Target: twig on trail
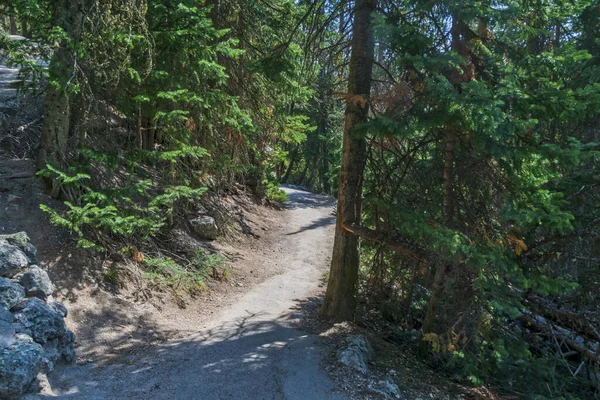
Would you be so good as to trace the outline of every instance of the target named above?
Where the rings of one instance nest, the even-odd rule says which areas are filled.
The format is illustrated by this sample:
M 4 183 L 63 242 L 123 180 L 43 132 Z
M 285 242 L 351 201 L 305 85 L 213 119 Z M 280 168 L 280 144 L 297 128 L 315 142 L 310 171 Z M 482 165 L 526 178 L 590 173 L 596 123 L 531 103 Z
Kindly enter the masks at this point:
M 21 172 L 19 173 L 18 173 L 5 177 L 5 179 L 22 179 L 27 178 L 34 177 L 35 174 L 32 172 Z
M 28 123 L 21 126 L 16 129 L 17 132 L 23 132 L 39 122 L 45 118 L 42 116 L 40 116 L 40 117 Z

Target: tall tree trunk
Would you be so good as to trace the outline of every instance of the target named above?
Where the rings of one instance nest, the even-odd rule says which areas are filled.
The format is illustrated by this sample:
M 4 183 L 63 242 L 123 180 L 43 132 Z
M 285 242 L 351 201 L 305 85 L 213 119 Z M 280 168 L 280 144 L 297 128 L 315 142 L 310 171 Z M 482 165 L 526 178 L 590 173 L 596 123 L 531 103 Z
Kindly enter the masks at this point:
M 292 171 L 297 157 L 299 152 L 299 148 L 297 147 L 296 147 L 293 153 L 286 171 L 284 176 L 283 177 L 281 182 L 284 183 L 288 183 L 289 179 L 290 176 Z
M 412 304 L 414 289 L 418 266 L 420 262 L 414 261 L 412 265 L 411 271 L 410 280 L 405 287 L 406 291 L 407 292 L 403 293 L 404 297 L 403 308 L 404 312 L 407 316 L 410 315 Z
M 44 121 L 40 143 L 40 150 L 36 162 L 36 166 L 38 170 L 45 168 L 48 162 L 59 168 L 65 168 L 68 158 L 68 144 L 71 121 L 71 110 L 67 87 L 70 80 L 74 78 L 76 71 L 74 65 L 75 61 L 65 41 L 57 51 L 49 68 L 50 78 L 58 82 L 60 86 L 49 85 L 47 91 L 45 102 Z M 83 15 L 84 0 L 64 0 L 55 8 L 53 18 L 57 25 L 69 34 L 70 39 L 76 42 L 80 38 Z M 60 185 L 55 181 L 45 180 L 52 196 L 57 197 L 60 191 Z
M 323 66 L 319 74 L 319 98 L 320 102 L 319 107 L 318 122 L 319 144 L 318 149 L 322 162 L 322 166 L 319 170 L 319 179 L 325 193 L 330 193 L 330 184 L 328 179 L 329 171 L 329 158 L 327 140 L 328 140 L 327 129 L 328 112 L 326 95 L 327 85 L 325 79 L 327 72 Z
M 21 19 L 21 28 L 22 36 L 24 37 L 28 37 L 28 33 L 27 24 L 25 20 L 26 19 Z
M 346 8 L 346 0 L 341 1 L 340 12 L 339 23 L 338 30 L 339 35 L 343 35 L 345 28 L 346 22 L 345 18 Z
M 442 193 L 443 199 L 443 224 L 448 227 L 452 226 L 454 203 L 453 191 L 454 177 L 455 147 L 457 138 L 455 126 L 446 127 L 444 157 L 443 180 L 443 189 Z M 443 295 L 444 282 L 448 269 L 450 265 L 442 259 L 437 263 L 432 287 L 432 291 L 421 330 L 422 336 L 419 347 L 419 355 L 425 356 L 429 348 L 429 343 L 423 339 L 426 334 L 434 332 L 436 323 L 437 311 Z M 461 22 L 455 17 L 453 17 L 452 36 L 452 50 L 459 54 L 465 59 L 466 64 L 459 68 L 454 69 L 450 74 L 450 81 L 459 93 L 461 90 L 461 84 L 472 79 L 474 75 L 474 68 L 472 63 L 469 59 L 469 50 L 462 36 L 461 29 Z
M 155 134 L 155 127 L 154 122 L 152 118 L 148 118 L 147 120 L 145 136 L 146 139 L 145 144 L 145 150 L 153 151 L 155 148 L 156 141 Z
M 329 147 L 326 141 L 323 145 L 322 155 L 323 161 L 323 168 L 321 180 L 322 179 L 324 192 L 331 195 L 331 185 L 329 179 L 329 171 L 330 167 L 329 156 Z
M 136 147 L 139 149 L 143 149 L 144 145 L 144 140 L 142 112 L 141 104 L 138 104 L 137 113 L 136 137 Z
M 60 168 L 66 160 L 67 146 L 70 122 L 70 108 L 69 99 L 62 87 L 58 88 L 54 85 L 48 85 L 45 101 L 44 120 L 43 130 L 41 135 L 40 150 L 36 162 L 36 166 L 38 170 L 44 169 L 48 163 Z M 70 57 L 67 49 L 61 47 L 55 56 L 55 66 L 51 66 L 51 70 L 50 74 L 56 76 L 62 72 L 56 71 L 62 67 L 56 66 L 69 61 Z
M 453 218 L 453 206 L 454 208 L 453 193 L 454 167 L 455 155 L 455 145 L 456 139 L 453 128 L 447 128 L 445 143 L 444 167 L 443 178 L 443 221 L 445 226 L 450 226 Z
M 302 173 L 298 182 L 299 185 L 304 185 L 309 165 L 308 160 L 305 160 L 305 165 Z
M 374 53 L 374 41 L 372 27 L 372 16 L 377 5 L 377 0 L 356 0 L 353 27 L 353 34 L 348 85 L 348 100 L 346 105 L 342 155 L 337 212 L 337 220 L 331 268 L 327 290 L 321 312 L 326 316 L 339 320 L 353 320 L 355 314 L 359 264 L 359 239 L 343 227 L 360 223 L 363 176 L 366 153 L 366 140 L 356 135 L 356 126 L 368 120 L 368 115 Z
M 15 12 L 13 7 L 10 7 L 9 21 L 10 23 L 10 34 L 13 35 L 17 35 L 18 33 L 17 25 L 16 23 Z

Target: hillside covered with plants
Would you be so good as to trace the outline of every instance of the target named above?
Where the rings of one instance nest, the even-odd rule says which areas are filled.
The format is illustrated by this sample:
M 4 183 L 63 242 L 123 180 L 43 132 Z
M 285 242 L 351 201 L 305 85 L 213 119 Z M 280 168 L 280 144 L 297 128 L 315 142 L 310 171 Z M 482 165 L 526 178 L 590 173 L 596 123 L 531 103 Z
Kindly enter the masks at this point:
M 19 69 L 21 94 L 40 103 L 44 115 L 39 129 L 3 127 L 0 139 L 2 155 L 35 158 L 37 174 L 49 194 L 65 207 L 41 205 L 53 223 L 72 232 L 80 246 L 104 254 L 133 256 L 166 248 L 171 230 L 183 226 L 215 197 L 244 188 L 258 201 L 274 204 L 287 200 L 279 184 L 290 183 L 338 198 L 337 221 L 331 271 L 321 314 L 331 319 L 357 321 L 428 363 L 434 371 L 471 386 L 489 388 L 501 398 L 546 399 L 597 398 L 600 394 L 600 175 L 600 2 L 594 0 L 433 1 L 429 0 L 72 0 L 0 0 L 0 63 Z M 219 263 L 201 252 L 185 263 L 165 257 L 146 261 L 149 272 L 160 275 L 162 267 L 187 275 L 186 265 Z M 30 144 L 23 150 L 2 135 Z

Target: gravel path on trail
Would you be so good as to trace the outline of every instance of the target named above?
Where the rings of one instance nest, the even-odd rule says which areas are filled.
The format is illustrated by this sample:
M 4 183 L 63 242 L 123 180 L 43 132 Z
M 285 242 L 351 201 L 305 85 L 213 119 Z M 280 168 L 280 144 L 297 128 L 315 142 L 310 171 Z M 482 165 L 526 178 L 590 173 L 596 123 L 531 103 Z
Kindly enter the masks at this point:
M 6 66 L 2 58 L 2 54 L 0 51 L 0 101 L 12 98 L 16 98 L 17 95 L 16 84 L 18 84 L 18 80 L 19 68 L 15 67 L 10 67 Z M 22 36 L 13 35 L 9 35 L 9 40 L 23 40 Z
M 234 304 L 223 310 L 208 327 L 189 337 L 170 341 L 151 349 L 132 364 L 89 364 L 82 366 L 61 367 L 50 375 L 50 381 L 41 394 L 25 396 L 28 400 L 55 397 L 69 399 L 296 399 L 346 399 L 343 395 L 335 392 L 332 382 L 320 368 L 321 350 L 319 338 L 308 334 L 296 327 L 303 314 L 298 304 L 323 290 L 318 287 L 328 269 L 332 245 L 335 218 L 332 214 L 334 202 L 331 198 L 285 187 L 290 198 L 285 215 L 286 224 L 277 233 L 281 241 L 276 247 L 285 248 L 286 252 L 273 252 L 264 260 L 267 264 L 275 259 L 285 267 L 282 273 L 266 280 L 249 291 Z

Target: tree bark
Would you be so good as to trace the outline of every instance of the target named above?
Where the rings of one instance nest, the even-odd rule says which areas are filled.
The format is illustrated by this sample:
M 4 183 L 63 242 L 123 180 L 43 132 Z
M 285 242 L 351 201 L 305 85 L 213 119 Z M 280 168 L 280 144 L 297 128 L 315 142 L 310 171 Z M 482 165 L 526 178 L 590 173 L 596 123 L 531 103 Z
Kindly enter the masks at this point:
M 144 136 L 143 138 L 144 132 L 143 134 L 142 113 L 141 104 L 138 104 L 137 113 L 136 139 L 136 147 L 140 150 L 144 148 Z
M 306 175 L 308 171 L 309 163 L 308 165 L 308 160 L 305 160 L 305 165 L 302 173 L 298 182 L 299 185 L 304 185 L 306 177 Z
M 323 155 L 323 170 L 321 178 L 323 185 L 323 189 L 326 194 L 331 194 L 331 185 L 329 179 L 330 162 L 329 161 L 329 148 L 326 142 L 323 145 L 322 153 Z
M 48 86 L 45 102 L 44 121 L 40 143 L 40 150 L 36 162 L 36 169 L 45 169 L 47 163 L 53 164 L 55 167 L 62 168 L 66 166 L 71 117 L 70 100 L 67 87 L 70 81 L 74 79 L 76 72 L 75 59 L 68 48 L 68 44 L 64 41 L 57 51 L 49 67 L 50 79 L 58 83 L 58 85 L 52 84 Z M 75 41 L 79 40 L 83 18 L 84 0 L 75 1 L 65 0 L 55 8 L 53 17 L 59 27 L 68 33 L 71 40 Z M 45 180 L 52 196 L 57 197 L 60 191 L 60 185 L 55 181 Z
M 346 105 L 342 155 L 342 163 L 339 181 L 339 191 L 337 211 L 337 222 L 331 268 L 327 290 L 321 312 L 325 316 L 338 320 L 353 320 L 356 312 L 359 263 L 359 237 L 343 228 L 345 226 L 360 225 L 363 176 L 366 154 L 366 139 L 356 133 L 356 126 L 368 120 L 368 115 L 374 53 L 374 41 L 372 27 L 372 15 L 375 11 L 377 0 L 356 0 L 355 5 L 352 46 L 348 84 L 348 100 Z
M 455 135 L 450 127 L 446 136 L 445 149 L 445 153 L 443 199 L 443 215 L 444 225 L 451 226 L 453 215 L 453 195 L 454 161 L 455 155 L 454 151 L 455 141 Z M 428 306 L 421 330 L 423 336 L 434 331 L 438 308 L 442 298 L 446 273 L 449 265 L 444 260 L 440 260 L 437 265 Z M 429 343 L 421 339 L 419 347 L 419 355 L 423 357 L 426 355 L 429 348 Z
M 437 311 L 440 302 L 443 289 L 446 272 L 446 265 L 442 259 L 436 267 L 436 271 L 432 287 L 432 293 L 428 305 L 427 311 L 423 321 L 421 332 L 422 332 L 422 338 L 419 345 L 419 354 L 422 358 L 426 355 L 429 348 L 429 343 L 422 339 L 425 334 L 433 332 L 435 326 Z
M 37 170 L 44 169 L 48 163 L 60 168 L 66 159 L 67 143 L 69 134 L 70 110 L 69 99 L 62 87 L 58 88 L 54 85 L 48 85 L 45 101 L 44 120 L 43 130 L 41 135 L 40 150 L 36 162 L 36 166 Z M 67 49 L 61 47 L 55 56 L 55 66 L 50 66 L 50 74 L 55 76 L 59 74 L 57 65 L 69 61 L 70 57 Z
M 455 149 L 456 137 L 455 128 L 451 126 L 446 128 L 444 156 L 443 181 L 443 206 L 443 224 L 448 227 L 452 226 L 454 203 L 453 193 L 454 177 Z M 421 330 L 422 338 L 427 334 L 433 332 L 436 324 L 437 311 L 443 296 L 444 282 L 447 271 L 450 266 L 446 261 L 440 260 L 436 266 L 432 290 L 427 309 Z M 467 45 L 461 35 L 461 22 L 455 17 L 453 17 L 452 36 L 452 50 L 464 57 L 466 64 L 460 69 L 453 69 L 450 74 L 450 81 L 459 93 L 461 89 L 461 83 L 468 81 L 472 78 L 474 72 L 472 64 L 468 58 L 469 52 Z M 423 357 L 426 355 L 430 345 L 427 341 L 421 340 L 419 346 L 419 355 Z
M 329 172 L 329 158 L 327 142 L 328 138 L 327 131 L 327 125 L 328 113 L 326 95 L 326 85 L 325 81 L 326 71 L 323 66 L 319 74 L 319 111 L 318 131 L 321 142 L 318 151 L 320 154 L 322 162 L 322 166 L 319 171 L 319 179 L 325 193 L 330 193 L 331 189 L 328 178 Z
M 284 177 L 283 175 L 282 183 L 288 183 L 289 179 L 295 163 L 296 159 L 298 155 L 299 151 L 298 147 L 297 146 L 293 153 L 286 171 Z
M 13 35 L 17 35 L 18 33 L 16 21 L 15 12 L 13 7 L 10 7 L 9 21 L 10 25 L 10 34 Z

